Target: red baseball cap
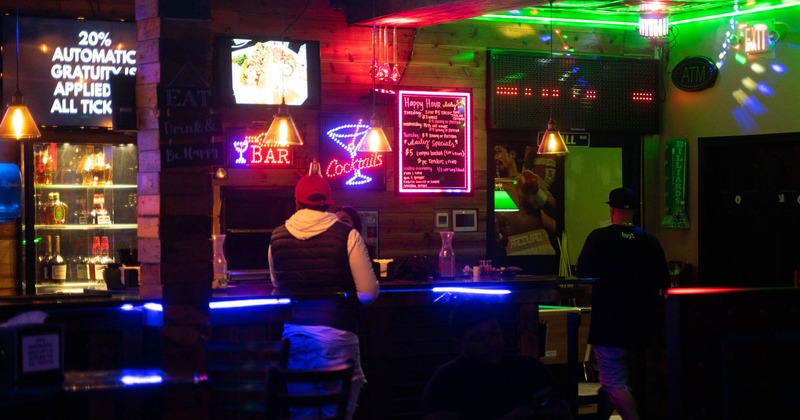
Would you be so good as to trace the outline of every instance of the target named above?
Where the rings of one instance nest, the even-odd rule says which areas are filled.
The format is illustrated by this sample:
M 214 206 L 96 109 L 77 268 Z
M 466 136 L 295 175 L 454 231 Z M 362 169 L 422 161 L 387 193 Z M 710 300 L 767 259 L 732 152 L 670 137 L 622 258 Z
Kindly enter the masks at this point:
M 305 176 L 299 180 L 295 188 L 295 199 L 299 202 L 308 205 L 331 205 L 335 202 L 331 197 L 331 193 L 330 186 L 322 176 L 315 174 Z

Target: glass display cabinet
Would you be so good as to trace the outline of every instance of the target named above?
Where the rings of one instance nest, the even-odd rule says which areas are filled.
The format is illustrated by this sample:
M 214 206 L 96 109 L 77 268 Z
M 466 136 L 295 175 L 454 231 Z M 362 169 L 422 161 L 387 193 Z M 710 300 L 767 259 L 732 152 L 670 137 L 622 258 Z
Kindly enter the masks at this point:
M 32 181 L 32 188 L 26 188 L 26 194 L 33 194 L 32 210 L 26 213 L 34 219 L 35 273 L 26 273 L 29 279 L 35 277 L 35 294 L 72 293 L 106 289 L 105 270 L 112 264 L 127 263 L 120 260 L 120 256 L 130 256 L 137 245 L 137 193 L 138 151 L 134 144 L 78 144 L 45 142 L 33 144 Z M 28 271 L 34 266 L 28 262 Z

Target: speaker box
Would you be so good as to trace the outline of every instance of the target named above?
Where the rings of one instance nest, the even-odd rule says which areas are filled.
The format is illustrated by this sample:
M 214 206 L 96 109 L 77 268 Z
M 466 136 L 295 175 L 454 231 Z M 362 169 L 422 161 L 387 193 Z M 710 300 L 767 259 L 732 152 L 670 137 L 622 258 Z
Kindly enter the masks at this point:
M 118 75 L 110 77 L 112 107 L 112 127 L 114 131 L 136 131 L 137 127 L 136 94 L 136 80 L 135 76 L 123 75 Z

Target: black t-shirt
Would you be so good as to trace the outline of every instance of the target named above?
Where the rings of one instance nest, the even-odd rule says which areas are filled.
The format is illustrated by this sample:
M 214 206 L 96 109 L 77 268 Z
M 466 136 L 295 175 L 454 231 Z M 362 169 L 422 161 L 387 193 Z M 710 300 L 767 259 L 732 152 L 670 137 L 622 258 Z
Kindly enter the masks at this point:
M 455 359 L 439 367 L 427 383 L 422 398 L 423 415 L 444 411 L 460 413 L 461 419 L 490 420 L 506 414 L 521 405 L 537 406 L 554 399 L 563 401 L 555 391 L 550 373 L 540 361 L 532 357 L 516 355 L 506 355 L 499 364 L 485 365 L 472 363 L 461 357 Z
M 656 321 L 656 315 L 661 312 L 663 301 L 659 295 L 659 289 L 665 289 L 669 283 L 669 273 L 663 250 L 655 237 L 634 226 L 611 225 L 594 231 L 589 234 L 576 264 L 575 272 L 580 276 L 598 278 L 592 288 L 592 310 L 589 337 L 589 342 L 596 345 L 623 347 L 640 347 L 648 345 L 655 328 L 659 327 Z

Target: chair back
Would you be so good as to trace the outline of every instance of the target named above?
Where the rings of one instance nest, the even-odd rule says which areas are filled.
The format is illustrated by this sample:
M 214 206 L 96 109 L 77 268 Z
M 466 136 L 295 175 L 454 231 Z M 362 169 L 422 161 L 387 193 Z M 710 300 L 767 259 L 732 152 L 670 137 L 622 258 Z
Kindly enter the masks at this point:
M 289 419 L 291 410 L 310 410 L 314 412 L 313 417 L 304 416 L 301 418 L 312 418 L 330 420 L 346 418 L 347 408 L 354 368 L 352 360 L 345 363 L 330 368 L 306 370 L 289 369 L 281 366 L 272 366 L 268 369 L 267 382 L 266 418 L 271 420 L 278 419 Z
M 283 339 L 271 341 L 208 341 L 205 346 L 206 352 L 206 371 L 208 378 L 210 415 L 211 419 L 236 417 L 243 413 L 264 413 L 267 392 L 266 381 L 266 372 L 272 366 L 286 366 L 288 360 L 289 340 Z

